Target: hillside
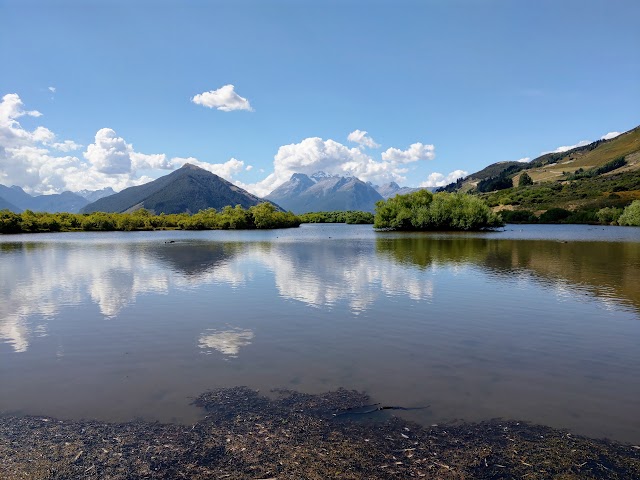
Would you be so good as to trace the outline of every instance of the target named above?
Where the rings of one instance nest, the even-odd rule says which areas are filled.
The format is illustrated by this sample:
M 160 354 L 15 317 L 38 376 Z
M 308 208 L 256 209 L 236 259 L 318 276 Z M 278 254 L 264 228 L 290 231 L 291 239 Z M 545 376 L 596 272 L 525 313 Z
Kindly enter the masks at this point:
M 540 213 L 552 208 L 587 212 L 592 217 L 595 211 L 607 207 L 621 208 L 627 205 L 634 199 L 640 198 L 640 126 L 611 139 L 598 141 L 564 152 L 545 154 L 527 163 L 513 162 L 498 162 L 441 189 L 445 191 L 461 191 L 479 195 L 497 210 L 528 210 Z M 525 174 L 532 180 L 532 185 L 520 185 L 521 176 Z
M 376 202 L 384 198 L 371 186 L 354 177 L 332 176 L 319 172 L 310 176 L 297 173 L 292 175 L 291 179 L 272 191 L 266 198 L 297 214 L 312 212 L 357 210 L 359 211 L 374 212 Z
M 447 191 L 472 191 L 477 188 L 480 181 L 498 177 L 505 174 L 512 179 L 517 187 L 520 175 L 524 170 L 532 179 L 534 184 L 549 181 L 562 181 L 569 180 L 571 174 L 580 169 L 586 170 L 600 167 L 618 158 L 624 158 L 627 164 L 609 175 L 640 170 L 640 126 L 611 139 L 607 140 L 601 140 L 563 152 L 549 153 L 540 156 L 529 162 L 499 162 L 492 164 L 477 172 L 470 174 L 460 182 L 451 184 L 441 189 Z
M 98 211 L 109 212 L 131 212 L 143 208 L 157 214 L 163 213 L 168 214 L 188 212 L 193 213 L 210 208 L 221 209 L 226 206 L 240 205 L 244 208 L 260 204 L 263 200 L 208 171 L 190 164 L 185 164 L 183 167 L 167 175 L 143 185 L 128 188 L 116 194 L 102 198 L 86 206 L 80 212 L 89 213 Z

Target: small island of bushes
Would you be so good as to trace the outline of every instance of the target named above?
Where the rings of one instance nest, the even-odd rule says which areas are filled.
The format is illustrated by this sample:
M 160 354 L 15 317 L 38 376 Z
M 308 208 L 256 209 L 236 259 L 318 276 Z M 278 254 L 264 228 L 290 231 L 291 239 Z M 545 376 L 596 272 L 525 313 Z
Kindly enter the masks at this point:
M 374 219 L 374 228 L 382 230 L 427 231 L 448 231 L 455 230 L 464 231 L 490 229 L 500 227 L 504 225 L 501 217 L 493 212 L 484 201 L 475 196 L 458 193 L 437 193 L 433 194 L 426 190 L 421 190 L 404 195 L 399 195 L 376 203 L 376 211 Z

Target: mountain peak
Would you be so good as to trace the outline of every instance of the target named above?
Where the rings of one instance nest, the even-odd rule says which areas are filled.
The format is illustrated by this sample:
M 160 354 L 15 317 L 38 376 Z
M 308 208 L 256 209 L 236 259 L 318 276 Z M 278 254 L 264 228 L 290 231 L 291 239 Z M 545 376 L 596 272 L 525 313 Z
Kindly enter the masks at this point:
M 310 178 L 316 181 L 317 181 L 329 178 L 338 177 L 338 175 L 332 175 L 327 173 L 323 171 L 318 171 L 309 176 L 311 177 Z
M 180 169 L 193 170 L 204 170 L 204 169 L 188 162 L 184 164 L 183 165 Z

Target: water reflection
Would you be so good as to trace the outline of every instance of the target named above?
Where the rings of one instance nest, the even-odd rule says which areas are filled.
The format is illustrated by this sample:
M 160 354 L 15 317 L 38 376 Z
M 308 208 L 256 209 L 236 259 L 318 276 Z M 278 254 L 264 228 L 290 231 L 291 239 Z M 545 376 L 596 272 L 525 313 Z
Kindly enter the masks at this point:
M 611 308 L 625 306 L 640 312 L 640 242 L 602 242 L 498 239 L 465 237 L 455 238 L 434 238 L 427 236 L 412 236 L 408 238 L 377 238 L 376 251 L 378 255 L 406 265 L 414 265 L 422 269 L 452 266 L 473 265 L 492 275 L 509 279 L 517 278 L 522 275 L 531 276 L 546 286 L 554 288 L 559 296 L 576 295 L 586 295 L 597 298 Z
M 468 237 L 440 238 L 415 235 L 406 237 L 379 237 L 375 240 L 297 242 L 225 242 L 183 241 L 175 243 L 117 243 L 92 245 L 57 243 L 2 244 L 0 287 L 0 340 L 10 345 L 16 353 L 28 350 L 32 335 L 47 336 L 48 322 L 64 308 L 82 304 L 88 297 L 104 317 L 113 318 L 143 294 L 168 295 L 172 289 L 197 288 L 204 285 L 220 283 L 236 287 L 249 284 L 259 272 L 269 272 L 280 296 L 317 307 L 332 307 L 343 301 L 354 314 L 365 311 L 381 296 L 405 296 L 414 301 L 431 301 L 436 290 L 433 277 L 418 274 L 415 269 L 423 270 L 478 268 L 491 275 L 513 280 L 525 276 L 553 288 L 558 296 L 586 295 L 598 298 L 608 308 L 630 307 L 640 312 L 640 242 L 563 242 L 544 240 L 507 240 Z
M 291 387 L 315 393 L 342 386 L 364 390 L 388 404 L 433 405 L 419 420 L 430 423 L 457 418 L 478 420 L 499 416 L 521 418 L 637 442 L 637 399 L 640 394 L 638 344 L 640 309 L 640 243 L 635 241 L 569 241 L 503 238 L 498 235 L 378 235 L 366 228 L 316 226 L 289 232 L 258 233 L 206 232 L 50 236 L 48 242 L 9 242 L 0 237 L 0 406 L 0 410 L 20 410 L 26 413 L 125 420 L 140 416 L 150 419 L 189 421 L 194 419 L 186 398 L 217 386 L 247 385 L 256 388 Z
M 200 336 L 198 345 L 205 353 L 210 354 L 211 350 L 215 350 L 226 356 L 233 358 L 237 358 L 241 347 L 249 346 L 254 337 L 253 331 L 249 330 L 245 330 L 237 328 L 226 330 L 219 330 L 209 329 Z

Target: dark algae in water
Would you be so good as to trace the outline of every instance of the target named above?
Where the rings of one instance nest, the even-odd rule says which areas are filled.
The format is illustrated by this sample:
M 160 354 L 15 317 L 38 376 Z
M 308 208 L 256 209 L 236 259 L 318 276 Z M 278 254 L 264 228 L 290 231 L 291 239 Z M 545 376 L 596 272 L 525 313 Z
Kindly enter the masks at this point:
M 206 392 L 193 402 L 205 410 L 206 416 L 192 426 L 143 422 L 109 423 L 94 421 L 63 421 L 45 417 L 0 416 L 0 476 L 3 480 L 38 479 L 317 479 L 335 478 L 356 479 L 391 478 L 486 479 L 526 478 L 531 479 L 640 479 L 640 447 L 576 436 L 564 431 L 521 422 L 496 420 L 479 423 L 459 423 L 424 427 L 391 415 L 389 410 L 378 410 L 369 415 L 336 415 L 373 404 L 363 393 L 341 389 L 318 396 L 283 390 L 273 392 L 276 398 L 269 398 L 247 388 L 237 387 Z

